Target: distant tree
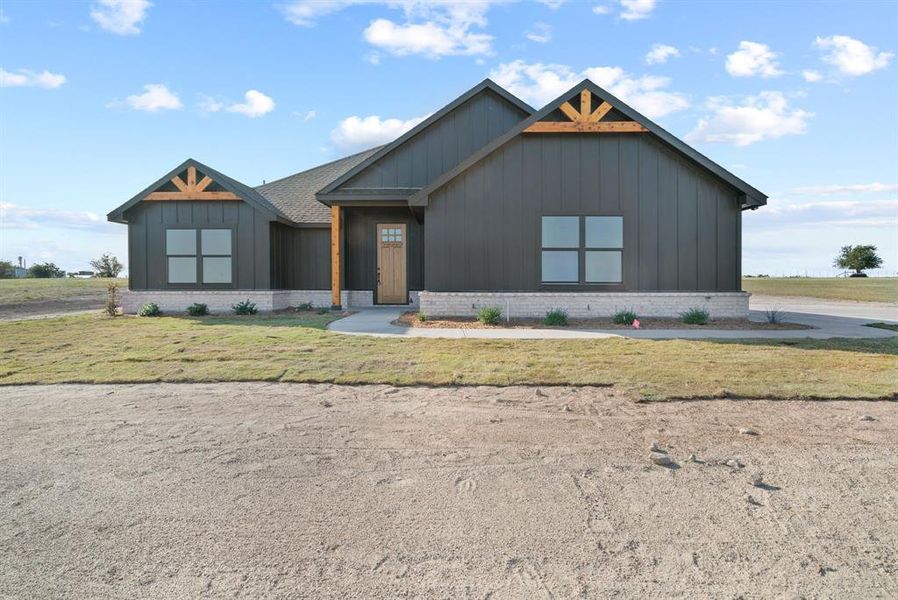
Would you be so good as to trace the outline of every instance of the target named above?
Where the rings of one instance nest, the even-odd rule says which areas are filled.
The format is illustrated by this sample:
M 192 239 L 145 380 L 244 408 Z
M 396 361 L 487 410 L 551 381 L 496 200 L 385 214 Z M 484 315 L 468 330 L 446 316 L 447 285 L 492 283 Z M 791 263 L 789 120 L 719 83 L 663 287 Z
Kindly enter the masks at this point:
M 124 267 L 117 258 L 109 253 L 104 253 L 101 257 L 90 262 L 91 266 L 96 270 L 97 277 L 106 278 L 116 278 L 123 271 Z
M 3 260 L 0 260 L 0 279 L 13 278 L 15 273 L 14 266 L 12 262 Z
M 883 262 L 876 252 L 876 246 L 870 245 L 859 245 L 855 246 L 850 245 L 842 247 L 840 253 L 834 261 L 834 266 L 843 269 L 854 270 L 854 276 L 864 276 L 863 271 L 869 269 L 875 269 L 881 267 Z
M 65 276 L 65 272 L 54 264 L 50 262 L 38 263 L 31 266 L 28 271 L 28 276 L 35 278 L 57 278 Z

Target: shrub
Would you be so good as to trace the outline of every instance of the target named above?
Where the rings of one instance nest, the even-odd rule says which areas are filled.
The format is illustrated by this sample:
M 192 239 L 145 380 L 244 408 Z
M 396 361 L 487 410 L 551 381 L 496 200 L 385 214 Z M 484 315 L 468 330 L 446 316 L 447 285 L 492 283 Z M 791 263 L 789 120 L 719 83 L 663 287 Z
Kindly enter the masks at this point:
M 477 311 L 477 320 L 484 324 L 491 325 L 495 325 L 499 323 L 501 316 L 501 309 L 497 307 L 483 307 Z
M 59 278 L 65 276 L 65 272 L 54 264 L 50 262 L 38 263 L 31 266 L 28 270 L 29 277 L 36 278 Z
M 547 312 L 544 319 L 544 324 L 550 326 L 568 326 L 568 313 L 563 309 L 555 308 L 548 311 Z
M 114 256 L 109 253 L 105 253 L 99 258 L 89 262 L 96 272 L 97 277 L 106 278 L 104 277 L 115 278 L 124 270 L 124 265 Z
M 312 311 L 314 310 L 314 306 L 312 302 L 304 302 L 297 305 L 296 308 L 297 311 Z
M 189 316 L 193 316 L 195 317 L 209 315 L 209 310 L 207 305 L 203 303 L 195 303 L 187 307 L 186 311 Z
M 710 316 L 708 311 L 702 308 L 694 307 L 680 314 L 682 322 L 687 324 L 704 325 L 708 322 Z
M 317 314 L 322 315 L 328 314 L 330 313 L 330 309 L 326 307 L 321 307 L 317 310 Z
M 621 325 L 632 325 L 634 321 L 638 318 L 635 312 L 631 309 L 624 309 L 616 312 L 612 317 L 613 323 Z
M 418 312 L 416 315 L 417 320 L 421 322 L 426 322 L 427 320 L 426 314 L 423 312 Z
M 232 306 L 233 311 L 237 315 L 253 315 L 258 312 L 255 303 L 253 303 L 248 299 Z
M 162 312 L 157 303 L 149 303 L 140 307 L 137 315 L 144 317 L 154 317 L 162 315 Z
M 109 316 L 114 317 L 118 315 L 117 289 L 117 285 L 111 282 L 107 287 L 107 299 L 104 308 L 104 312 Z
M 776 309 L 770 309 L 765 311 L 766 321 L 771 324 L 777 324 L 782 322 L 782 314 L 780 310 Z

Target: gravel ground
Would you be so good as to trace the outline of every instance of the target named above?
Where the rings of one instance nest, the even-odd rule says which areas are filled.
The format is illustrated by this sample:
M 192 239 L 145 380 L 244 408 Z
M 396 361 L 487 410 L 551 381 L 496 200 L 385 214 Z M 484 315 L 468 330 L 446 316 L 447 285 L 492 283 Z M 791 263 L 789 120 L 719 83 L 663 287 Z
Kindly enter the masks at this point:
M 895 598 L 898 594 L 898 413 L 894 402 L 707 401 L 638 404 L 603 388 L 408 388 L 270 384 L 157 385 L 0 387 L 0 598 L 396 598 L 745 597 Z M 653 440 L 676 462 L 673 467 L 656 466 L 648 458 Z M 750 482 L 756 470 L 764 473 L 760 488 Z M 745 468 L 722 464 L 737 457 Z
M 33 300 L 21 303 L 0 304 L 0 321 L 24 320 L 36 318 L 47 318 L 94 311 L 98 312 L 102 310 L 105 302 L 105 290 L 94 293 L 57 299 L 45 300 Z

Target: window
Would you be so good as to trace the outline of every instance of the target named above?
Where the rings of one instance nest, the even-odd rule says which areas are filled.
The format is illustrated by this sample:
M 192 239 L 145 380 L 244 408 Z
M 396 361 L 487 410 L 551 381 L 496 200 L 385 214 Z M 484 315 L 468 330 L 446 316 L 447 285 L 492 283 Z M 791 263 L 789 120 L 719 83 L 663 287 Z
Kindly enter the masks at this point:
M 166 234 L 166 253 L 168 265 L 168 284 L 232 284 L 232 229 L 167 229 Z
M 385 243 L 395 242 L 400 244 L 402 241 L 402 228 L 383 228 L 381 231 L 381 241 Z
M 609 284 L 622 283 L 623 218 L 619 216 L 544 216 L 542 220 L 542 251 L 541 262 L 543 283 L 576 284 Z

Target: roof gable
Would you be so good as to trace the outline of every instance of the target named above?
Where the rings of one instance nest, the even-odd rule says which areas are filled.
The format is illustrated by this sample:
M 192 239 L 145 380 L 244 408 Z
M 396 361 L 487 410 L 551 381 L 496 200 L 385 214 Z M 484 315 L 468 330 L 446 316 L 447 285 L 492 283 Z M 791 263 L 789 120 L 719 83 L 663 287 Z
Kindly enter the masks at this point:
M 124 213 L 139 203 L 145 201 L 154 201 L 179 200 L 183 201 L 206 200 L 242 200 L 275 219 L 289 222 L 289 218 L 256 190 L 209 167 L 193 159 L 188 159 L 132 198 L 109 213 L 106 218 L 110 221 L 125 223 Z
M 534 109 L 487 78 L 448 104 L 403 135 L 380 149 L 322 189 L 316 197 L 327 203 L 328 196 L 337 193 L 367 193 L 374 194 L 395 191 L 405 197 L 416 191 L 481 147 L 533 113 Z M 452 147 L 453 153 L 441 153 L 440 160 L 426 164 L 429 146 Z M 459 140 L 453 144 L 434 139 L 443 127 Z
M 429 195 L 484 158 L 519 135 L 545 133 L 650 133 L 674 149 L 744 194 L 743 208 L 752 208 L 766 204 L 767 196 L 656 124 L 608 92 L 586 79 L 484 147 L 416 193 L 409 200 L 409 206 L 427 206 Z

